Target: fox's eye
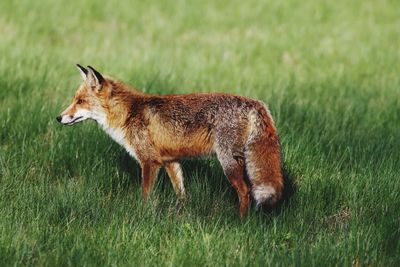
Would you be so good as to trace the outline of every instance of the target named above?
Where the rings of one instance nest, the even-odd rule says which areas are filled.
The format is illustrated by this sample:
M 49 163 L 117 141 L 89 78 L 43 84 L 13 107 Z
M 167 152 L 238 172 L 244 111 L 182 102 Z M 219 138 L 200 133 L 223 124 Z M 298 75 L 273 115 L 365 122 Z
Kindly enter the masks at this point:
M 77 104 L 81 104 L 85 101 L 82 99 L 78 99 L 77 102 Z

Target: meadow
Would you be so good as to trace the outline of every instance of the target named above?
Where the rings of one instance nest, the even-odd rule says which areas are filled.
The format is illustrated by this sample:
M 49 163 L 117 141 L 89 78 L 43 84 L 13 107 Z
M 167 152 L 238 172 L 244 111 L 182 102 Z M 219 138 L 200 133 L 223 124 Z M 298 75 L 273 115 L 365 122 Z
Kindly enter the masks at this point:
M 400 2 L 388 0 L 376 1 L 294 1 L 210 1 L 81 1 L 21 1 L 1 0 L 0 9 L 0 266 L 333 266 L 400 266 Z M 140 167 L 93 122 L 88 121 L 72 127 L 62 127 L 54 119 L 70 102 L 81 80 L 74 64 L 91 65 L 144 91 L 152 93 L 227 92 L 258 98 L 268 104 L 279 132 L 286 178 L 294 192 L 279 208 L 271 211 L 256 211 L 253 204 L 244 220 L 239 220 L 237 196 L 214 158 L 183 161 L 186 188 L 189 198 L 184 207 L 179 206 L 167 175 L 162 171 L 149 201 L 142 201 Z

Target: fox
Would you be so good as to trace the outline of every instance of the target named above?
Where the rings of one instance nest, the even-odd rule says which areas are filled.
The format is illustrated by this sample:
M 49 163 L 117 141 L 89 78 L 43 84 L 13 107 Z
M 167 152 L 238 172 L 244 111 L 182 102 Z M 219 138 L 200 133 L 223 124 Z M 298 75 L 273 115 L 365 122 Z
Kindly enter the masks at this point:
M 281 199 L 283 191 L 283 177 L 281 163 L 280 143 L 275 125 L 269 110 L 263 102 L 251 98 L 225 93 L 199 93 L 163 95 L 144 93 L 110 76 L 102 74 L 91 66 L 84 67 L 79 64 L 76 65 L 83 80 L 76 92 L 71 103 L 56 119 L 61 125 L 71 126 L 86 120 L 95 120 L 111 138 L 123 147 L 141 166 L 143 199 L 147 200 L 158 175 L 160 168 L 164 167 L 169 177 L 178 200 L 186 200 L 186 194 L 181 163 L 182 159 L 216 155 L 226 177 L 237 193 L 239 201 L 239 214 L 241 218 L 245 217 L 252 197 L 258 207 L 265 205 L 273 206 Z

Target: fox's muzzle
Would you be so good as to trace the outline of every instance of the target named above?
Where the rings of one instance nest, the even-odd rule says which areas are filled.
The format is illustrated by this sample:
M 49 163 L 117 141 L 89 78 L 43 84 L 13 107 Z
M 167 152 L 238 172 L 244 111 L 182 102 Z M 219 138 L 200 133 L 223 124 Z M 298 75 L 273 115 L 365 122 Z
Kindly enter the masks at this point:
M 56 120 L 63 125 L 65 125 L 70 126 L 82 121 L 88 118 L 84 117 L 85 116 L 78 116 L 76 117 L 68 115 L 60 115 L 56 117 Z

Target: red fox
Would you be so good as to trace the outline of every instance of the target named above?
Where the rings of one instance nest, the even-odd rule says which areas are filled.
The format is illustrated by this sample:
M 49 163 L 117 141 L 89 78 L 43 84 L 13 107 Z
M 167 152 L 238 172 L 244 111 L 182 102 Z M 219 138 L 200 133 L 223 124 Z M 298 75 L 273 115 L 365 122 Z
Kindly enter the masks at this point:
M 147 199 L 161 166 L 164 166 L 179 199 L 185 199 L 184 179 L 179 159 L 216 154 L 226 176 L 238 194 L 240 206 L 240 216 L 244 218 L 250 201 L 250 191 L 258 206 L 264 204 L 273 205 L 281 198 L 283 189 L 283 178 L 281 166 L 280 146 L 274 122 L 265 104 L 260 101 L 240 96 L 221 93 L 196 93 L 181 95 L 158 95 L 142 93 L 113 78 L 103 75 L 90 66 L 86 68 L 76 64 L 83 80 L 74 97 L 72 104 L 57 117 L 57 121 L 64 125 L 73 125 L 88 119 L 95 120 L 114 140 L 125 148 L 129 154 L 137 160 L 141 167 L 143 183 L 143 198 Z

